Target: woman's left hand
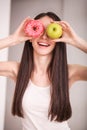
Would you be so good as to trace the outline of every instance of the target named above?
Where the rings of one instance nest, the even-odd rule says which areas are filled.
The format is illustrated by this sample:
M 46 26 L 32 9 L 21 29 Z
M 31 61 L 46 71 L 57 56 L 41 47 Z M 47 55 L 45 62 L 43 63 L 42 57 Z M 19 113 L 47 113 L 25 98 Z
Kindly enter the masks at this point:
M 51 41 L 58 42 L 62 42 L 67 43 L 74 46 L 78 48 L 84 52 L 87 53 L 87 41 L 78 36 L 71 26 L 66 22 L 64 21 L 57 21 L 57 23 L 61 25 L 63 30 L 63 34 L 61 38 L 55 39 L 54 39 Z
M 62 26 L 63 33 L 62 37 L 57 39 L 53 39 L 52 41 L 59 42 L 64 42 L 69 44 L 73 44 L 75 40 L 75 38 L 76 40 L 78 36 L 77 36 L 75 32 L 72 28 L 67 22 L 63 21 L 57 21 L 59 22 L 56 22 Z

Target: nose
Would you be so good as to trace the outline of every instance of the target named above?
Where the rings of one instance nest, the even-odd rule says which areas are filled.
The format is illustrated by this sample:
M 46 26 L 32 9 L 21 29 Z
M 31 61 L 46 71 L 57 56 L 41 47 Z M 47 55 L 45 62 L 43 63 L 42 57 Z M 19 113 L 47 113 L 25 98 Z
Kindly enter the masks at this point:
M 48 38 L 46 32 L 44 32 L 44 34 L 42 36 L 43 39 L 47 39 Z

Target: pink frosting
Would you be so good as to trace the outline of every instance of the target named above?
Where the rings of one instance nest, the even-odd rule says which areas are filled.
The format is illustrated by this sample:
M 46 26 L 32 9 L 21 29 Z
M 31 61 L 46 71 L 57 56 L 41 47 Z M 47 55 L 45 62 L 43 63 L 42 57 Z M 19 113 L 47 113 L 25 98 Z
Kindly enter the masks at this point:
M 44 27 L 42 23 L 41 24 L 40 20 L 31 20 L 26 24 L 25 31 L 25 32 L 28 36 L 33 37 L 37 37 L 44 31 Z

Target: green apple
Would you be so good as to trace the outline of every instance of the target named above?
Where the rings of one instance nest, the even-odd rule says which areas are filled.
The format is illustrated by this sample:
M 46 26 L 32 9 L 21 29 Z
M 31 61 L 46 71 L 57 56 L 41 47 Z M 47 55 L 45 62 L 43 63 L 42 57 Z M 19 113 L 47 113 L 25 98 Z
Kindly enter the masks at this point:
M 61 37 L 63 32 L 62 30 L 62 26 L 57 23 L 52 23 L 48 25 L 46 29 L 46 33 L 48 37 L 50 37 L 52 39 L 56 39 Z

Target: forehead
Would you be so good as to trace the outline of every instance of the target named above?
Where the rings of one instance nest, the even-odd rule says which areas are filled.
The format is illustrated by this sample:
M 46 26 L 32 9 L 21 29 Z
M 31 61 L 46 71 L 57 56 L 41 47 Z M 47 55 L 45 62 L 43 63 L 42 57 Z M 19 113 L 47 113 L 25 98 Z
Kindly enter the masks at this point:
M 52 22 L 53 22 L 53 19 L 47 16 L 45 16 L 39 19 L 43 24 L 45 26 L 46 26 Z

